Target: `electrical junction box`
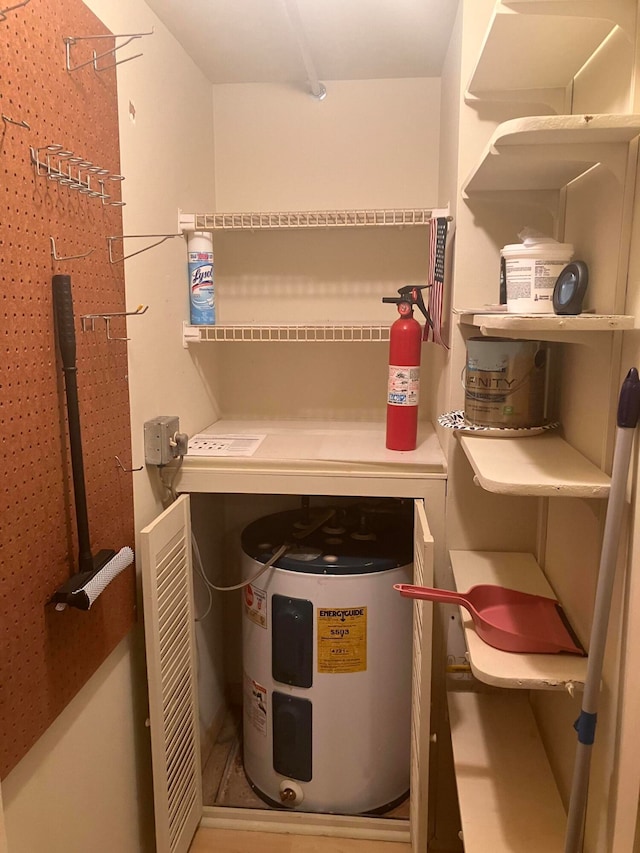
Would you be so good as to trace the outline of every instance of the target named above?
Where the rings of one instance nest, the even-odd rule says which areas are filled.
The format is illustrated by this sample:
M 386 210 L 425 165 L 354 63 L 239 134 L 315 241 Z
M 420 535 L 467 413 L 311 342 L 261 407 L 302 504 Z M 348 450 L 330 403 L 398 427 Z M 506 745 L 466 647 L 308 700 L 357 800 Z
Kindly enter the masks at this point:
M 174 437 L 179 431 L 179 418 L 175 416 L 159 416 L 144 423 L 144 451 L 146 464 L 160 466 L 170 463 L 178 454 L 178 448 Z

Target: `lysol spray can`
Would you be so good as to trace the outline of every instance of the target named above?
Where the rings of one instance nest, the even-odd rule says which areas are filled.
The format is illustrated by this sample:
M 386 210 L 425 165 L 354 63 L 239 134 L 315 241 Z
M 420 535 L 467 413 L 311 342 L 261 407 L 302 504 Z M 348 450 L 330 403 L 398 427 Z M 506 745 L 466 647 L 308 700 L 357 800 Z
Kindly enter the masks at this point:
M 188 237 L 187 245 L 188 255 L 188 270 L 190 294 L 190 321 L 192 325 L 215 325 L 215 302 L 213 252 L 213 243 L 212 234 L 208 232 L 191 232 Z

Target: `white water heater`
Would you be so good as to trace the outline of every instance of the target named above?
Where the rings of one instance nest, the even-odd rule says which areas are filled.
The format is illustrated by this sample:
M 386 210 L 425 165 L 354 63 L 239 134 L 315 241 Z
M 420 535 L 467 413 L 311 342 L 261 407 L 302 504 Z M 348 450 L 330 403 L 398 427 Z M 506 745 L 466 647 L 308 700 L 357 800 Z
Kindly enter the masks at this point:
M 384 500 L 338 509 L 295 510 L 264 517 L 246 527 L 242 535 L 243 579 L 251 579 L 284 543 L 291 546 L 258 580 L 243 589 L 244 745 L 244 772 L 255 791 L 269 804 L 304 811 L 347 814 L 382 813 L 404 799 L 409 789 L 412 632 L 412 606 L 393 589 L 395 583 L 412 582 L 412 502 Z

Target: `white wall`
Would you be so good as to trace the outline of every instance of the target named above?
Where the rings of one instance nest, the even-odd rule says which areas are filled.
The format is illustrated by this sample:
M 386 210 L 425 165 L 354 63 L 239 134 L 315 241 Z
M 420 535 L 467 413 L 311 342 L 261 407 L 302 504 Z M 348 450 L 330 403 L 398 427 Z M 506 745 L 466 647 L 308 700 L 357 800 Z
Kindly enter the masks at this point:
M 326 99 L 319 101 L 295 86 L 256 84 L 216 84 L 213 95 L 216 163 L 216 209 L 220 211 L 321 210 L 432 207 L 437 206 L 440 94 L 439 78 L 328 82 Z M 290 323 L 389 323 L 397 316 L 393 306 L 381 304 L 382 296 L 393 296 L 405 283 L 425 281 L 428 267 L 428 228 L 326 229 L 229 233 L 216 233 L 214 240 L 217 309 L 221 323 L 285 324 Z M 383 420 L 385 416 L 388 347 L 383 344 L 251 344 L 220 347 L 220 401 L 224 417 Z M 426 373 L 421 390 L 422 400 L 428 399 L 428 377 Z
M 149 762 L 148 747 L 143 718 L 139 712 L 145 688 L 144 673 L 138 665 L 140 654 L 129 638 L 124 640 L 65 709 L 25 757 L 2 783 L 7 835 L 10 853 L 79 853 L 91 850 L 97 853 L 137 853 L 151 849 L 153 812 L 144 771 Z
M 152 849 L 152 818 L 144 662 L 140 625 L 124 641 L 3 783 L 7 830 L 11 853 L 78 853 L 91 849 L 99 853 L 138 853 Z M 155 32 L 132 45 L 145 55 L 118 68 L 119 112 L 124 201 L 124 234 L 168 234 L 177 232 L 178 210 L 212 209 L 214 201 L 213 133 L 210 84 L 142 0 L 115 3 L 110 0 L 90 0 L 87 4 L 114 33 Z M 206 383 L 199 375 L 203 364 L 193 361 L 181 341 L 181 321 L 189 317 L 184 239 L 178 237 L 126 263 L 127 305 L 130 311 L 140 304 L 150 305 L 147 313 L 128 322 L 133 465 L 143 465 L 143 421 L 159 414 L 179 414 L 183 431 L 194 433 L 214 420 L 217 412 L 215 369 L 208 369 Z M 161 493 L 152 470 L 133 474 L 136 532 L 161 510 Z M 154 240 L 126 240 L 126 252 L 140 249 Z M 130 103 L 135 110 L 135 122 L 130 116 Z
M 440 80 L 435 78 L 327 82 L 327 97 L 320 102 L 302 90 L 286 85 L 252 84 L 214 85 L 214 115 L 216 158 L 216 209 L 220 211 L 327 210 L 360 208 L 429 207 L 437 205 Z

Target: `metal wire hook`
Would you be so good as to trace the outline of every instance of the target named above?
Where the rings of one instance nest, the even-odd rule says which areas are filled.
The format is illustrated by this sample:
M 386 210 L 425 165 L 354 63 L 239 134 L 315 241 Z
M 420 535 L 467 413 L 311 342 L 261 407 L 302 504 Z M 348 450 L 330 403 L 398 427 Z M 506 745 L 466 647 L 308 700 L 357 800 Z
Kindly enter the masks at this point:
M 125 467 L 117 455 L 114 457 L 118 465 L 122 471 L 126 473 L 130 473 L 142 470 L 144 466 L 128 468 Z
M 2 114 L 1 117 L 3 122 L 12 124 L 30 130 L 30 126 L 27 122 L 23 121 L 19 121 L 15 120 L 4 114 Z
M 4 22 L 7 18 L 7 13 L 15 10 L 22 7 L 26 6 L 31 0 L 22 0 L 22 2 L 16 4 L 10 7 L 5 8 L 0 11 L 0 22 Z
M 109 263 L 113 264 L 121 262 L 140 254 L 160 245 L 170 239 L 177 237 L 183 237 L 182 233 L 161 235 L 134 235 L 106 236 L 108 247 L 109 259 Z M 162 239 L 142 249 L 128 255 L 124 255 L 119 258 L 113 258 L 112 245 L 113 241 L 131 238 L 156 238 L 161 237 Z
M 88 65 L 93 64 L 95 71 L 99 72 L 131 60 L 143 55 L 141 53 L 123 60 L 120 60 L 109 65 L 99 68 L 97 63 L 99 59 L 109 55 L 115 55 L 116 51 L 127 45 L 132 41 L 154 33 L 153 27 L 150 32 L 146 32 L 133 34 L 119 34 L 115 35 L 109 34 L 77 37 L 71 36 L 62 37 L 65 44 L 66 64 L 66 71 L 70 72 L 78 70 Z M 116 45 L 111 49 L 98 55 L 94 50 L 92 59 L 86 61 L 76 66 L 71 67 L 70 47 L 78 41 L 87 40 L 100 40 L 98 39 L 111 38 L 115 39 L 122 38 L 127 39 L 122 44 Z
M 149 306 L 139 305 L 135 311 L 130 311 L 95 314 L 90 314 L 81 316 L 81 325 L 84 332 L 88 331 L 88 321 L 92 321 L 90 327 L 91 331 L 95 331 L 95 319 L 104 319 L 106 326 L 106 332 L 107 340 L 119 340 L 128 341 L 129 337 L 113 337 L 110 333 L 110 323 L 113 318 L 118 317 L 122 317 L 142 315 L 147 311 Z
M 96 250 L 91 249 L 87 252 L 83 254 L 79 254 L 74 256 L 58 256 L 56 251 L 56 247 L 54 237 L 50 236 L 51 248 L 51 254 L 54 260 L 59 261 L 66 261 L 68 260 L 84 258 L 91 254 Z

